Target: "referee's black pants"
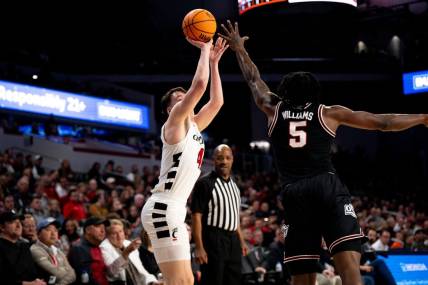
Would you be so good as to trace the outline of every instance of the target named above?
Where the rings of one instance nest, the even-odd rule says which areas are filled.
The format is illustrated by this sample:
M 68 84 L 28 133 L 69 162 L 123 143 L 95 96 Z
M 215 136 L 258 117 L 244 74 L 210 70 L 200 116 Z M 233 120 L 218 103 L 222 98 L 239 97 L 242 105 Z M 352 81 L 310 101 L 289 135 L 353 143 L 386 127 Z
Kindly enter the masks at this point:
M 209 263 L 201 265 L 201 285 L 237 285 L 241 284 L 241 263 L 242 251 L 237 233 L 238 232 L 231 232 L 216 228 L 207 226 L 204 226 L 202 235 L 204 248 L 207 253 Z

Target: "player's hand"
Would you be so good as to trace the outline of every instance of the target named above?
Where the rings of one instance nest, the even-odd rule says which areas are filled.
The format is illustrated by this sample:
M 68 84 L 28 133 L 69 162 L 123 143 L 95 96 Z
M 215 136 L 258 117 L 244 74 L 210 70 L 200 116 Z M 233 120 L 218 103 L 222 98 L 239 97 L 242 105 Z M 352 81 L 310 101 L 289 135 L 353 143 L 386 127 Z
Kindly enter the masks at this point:
M 191 44 L 201 49 L 201 50 L 205 50 L 210 51 L 212 46 L 213 40 L 211 39 L 210 41 L 206 42 L 198 41 L 191 39 L 187 37 L 186 36 L 186 40 Z
M 129 253 L 130 253 L 135 250 L 139 248 L 141 245 L 142 244 L 141 239 L 137 238 L 133 240 L 125 249 L 126 252 Z
M 335 274 L 330 270 L 326 270 L 328 269 L 324 270 L 322 273 L 325 277 L 329 278 L 329 279 L 334 277 Z
M 244 48 L 244 42 L 250 38 L 247 36 L 241 37 L 239 33 L 239 29 L 238 24 L 236 21 L 233 27 L 232 23 L 228 19 L 227 22 L 227 27 L 223 24 L 221 24 L 222 29 L 224 34 L 219 33 L 219 36 L 225 39 L 226 40 L 233 51 L 236 51 Z
M 199 264 L 206 264 L 208 263 L 208 259 L 207 254 L 204 248 L 203 247 L 201 248 L 195 248 L 195 254 L 196 262 Z
M 215 44 L 211 47 L 210 56 L 210 62 L 214 64 L 217 64 L 222 56 L 223 54 L 229 46 L 226 41 L 226 40 L 222 39 L 224 38 L 218 37 Z

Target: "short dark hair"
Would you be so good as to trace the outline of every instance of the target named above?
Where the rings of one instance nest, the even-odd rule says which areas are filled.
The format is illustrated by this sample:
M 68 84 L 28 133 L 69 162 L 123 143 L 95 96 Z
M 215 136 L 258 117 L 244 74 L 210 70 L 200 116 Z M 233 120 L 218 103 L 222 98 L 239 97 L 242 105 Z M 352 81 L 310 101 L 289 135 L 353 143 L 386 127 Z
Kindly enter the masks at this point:
M 167 91 L 162 97 L 160 103 L 161 101 L 161 107 L 162 115 L 165 117 L 169 116 L 168 115 L 167 109 L 171 101 L 171 97 L 175 92 L 180 91 L 184 93 L 185 93 L 188 91 L 182 87 L 176 87 Z
M 309 72 L 298 71 L 300 72 L 292 72 L 285 75 L 282 79 L 278 87 L 278 91 L 277 92 L 282 101 L 284 101 L 290 104 L 295 107 L 302 106 L 307 103 L 318 103 L 319 99 L 320 87 L 319 83 L 315 76 Z

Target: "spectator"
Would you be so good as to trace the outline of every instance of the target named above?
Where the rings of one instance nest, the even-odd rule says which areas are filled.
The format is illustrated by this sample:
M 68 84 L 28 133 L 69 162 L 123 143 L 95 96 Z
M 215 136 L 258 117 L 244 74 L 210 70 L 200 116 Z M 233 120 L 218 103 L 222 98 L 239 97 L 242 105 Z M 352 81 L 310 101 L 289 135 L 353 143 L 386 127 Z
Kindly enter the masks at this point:
M 98 188 L 98 184 L 97 180 L 93 179 L 90 179 L 88 185 L 88 190 L 86 194 L 87 199 L 90 201 L 91 201 L 97 196 Z
M 108 279 L 110 283 L 121 284 L 146 285 L 147 284 L 158 284 L 156 277 L 148 273 L 144 267 L 139 257 L 138 250 L 141 244 L 141 240 L 137 239 L 130 241 L 125 239 L 124 227 L 122 221 L 114 219 L 110 220 L 110 224 L 107 228 L 107 238 L 102 242 L 100 246 L 102 253 L 108 272 Z
M 281 267 L 281 271 L 283 271 L 283 273 L 285 268 L 286 268 L 284 262 L 283 264 L 284 252 L 284 235 L 283 231 L 286 229 L 278 228 L 275 232 L 275 237 L 274 241 L 270 244 L 268 254 L 265 261 L 264 262 L 263 267 L 271 271 L 278 270 L 277 265 L 278 267 L 278 263 Z
M 428 241 L 426 238 L 426 236 L 423 229 L 418 229 L 417 231 L 416 229 L 414 236 L 414 240 L 411 246 L 411 250 L 414 251 L 428 250 Z
M 101 164 L 98 162 L 94 162 L 92 166 L 88 173 L 88 177 L 91 181 L 91 179 L 95 179 L 98 183 L 101 182 L 102 177 L 101 176 L 100 170 L 101 168 Z
M 61 165 L 59 169 L 58 168 L 58 173 L 59 177 L 66 177 L 68 181 L 74 181 L 75 179 L 75 174 L 71 167 L 70 162 L 69 160 L 65 159 L 61 162 Z
M 30 248 L 34 262 L 35 262 L 39 270 L 39 274 L 45 277 L 44 280 L 49 280 L 49 284 L 64 285 L 70 284 L 74 282 L 76 278 L 75 272 L 69 263 L 64 253 L 54 245 L 58 242 L 58 230 L 60 223 L 52 217 L 43 220 L 37 225 L 38 241 L 34 244 Z
M 21 241 L 31 244 L 35 243 L 37 240 L 36 221 L 32 214 L 24 214 L 22 221 L 21 220 L 22 226 L 22 234 Z
M 32 174 L 34 178 L 34 179 L 38 179 L 43 175 L 45 174 L 45 170 L 43 166 L 42 165 L 43 161 L 43 157 L 40 155 L 35 155 L 34 160 L 34 165 L 32 169 Z
M 404 236 L 402 232 L 395 232 L 395 236 L 392 240 L 391 249 L 403 249 L 404 247 Z
M 27 285 L 46 285 L 46 282 L 38 278 L 36 266 L 32 258 L 29 244 L 25 243 L 19 242 L 22 232 L 22 226 L 18 216 L 13 212 L 5 212 L 0 214 L 0 269 L 1 283 L 5 285 L 14 285 L 18 284 Z
M 94 203 L 89 206 L 89 213 L 91 216 L 95 216 L 104 220 L 109 212 L 106 206 L 105 192 L 103 191 L 98 191 L 98 193 L 95 199 Z
M 103 178 L 106 179 L 109 175 L 114 174 L 114 168 L 115 164 L 113 160 L 109 160 L 105 165 L 103 171 Z
M 100 285 L 108 285 L 107 274 L 107 268 L 102 257 L 101 250 L 99 246 L 105 237 L 105 221 L 95 217 L 89 217 L 84 224 L 84 235 L 79 242 L 71 247 L 69 254 L 69 260 L 76 273 L 76 284 L 84 284 L 86 283 Z
M 387 230 L 382 230 L 379 239 L 371 245 L 374 250 L 379 251 L 388 251 L 389 249 L 390 236 L 390 232 Z
M 65 220 L 66 219 L 74 219 L 78 221 L 78 222 L 85 219 L 86 217 L 86 211 L 82 200 L 79 194 L 76 190 L 71 190 L 69 194 L 69 200 L 64 206 L 63 212 Z
M 46 217 L 44 211 L 44 210 L 41 204 L 41 197 L 36 195 L 34 195 L 31 200 L 31 202 L 29 206 L 26 211 L 27 213 L 32 214 L 32 215 L 36 221 L 40 221 L 44 219 Z
M 9 212 L 13 211 L 17 212 L 17 210 L 15 206 L 15 200 L 13 196 L 14 195 L 8 194 L 4 199 L 4 206 L 5 212 Z
M 16 185 L 16 187 L 13 191 L 15 200 L 15 207 L 19 209 L 18 210 L 22 212 L 29 203 L 31 199 L 31 195 L 29 192 L 30 182 L 29 184 L 30 179 L 26 176 L 22 176 L 18 181 Z
M 46 215 L 49 217 L 53 217 L 54 218 L 62 225 L 64 221 L 64 217 L 62 214 L 60 204 L 58 200 L 54 199 L 49 199 L 48 202 L 48 210 Z
M 133 183 L 135 183 L 141 181 L 141 177 L 138 172 L 138 165 L 134 164 L 131 167 L 131 172 L 126 175 L 127 180 Z
M 141 210 L 144 204 L 144 200 L 145 198 L 143 194 L 139 193 L 134 196 L 134 204 L 137 208 L 138 211 L 141 212 Z
M 68 188 L 69 184 L 68 179 L 65 177 L 60 177 L 58 183 L 56 183 L 55 190 L 56 193 L 60 199 L 65 199 L 65 198 L 69 193 L 68 194 L 69 190 Z
M 370 245 L 370 246 L 374 243 L 376 242 L 377 238 L 377 233 L 375 229 L 373 228 L 368 228 L 367 231 L 367 236 L 368 242 Z
M 153 248 L 150 240 L 147 233 L 143 228 L 140 234 L 142 242 L 142 246 L 139 249 L 139 255 L 143 265 L 145 269 L 146 268 L 149 273 L 157 276 L 160 272 L 160 270 L 155 258 Z
M 80 236 L 78 232 L 79 226 L 77 221 L 72 219 L 68 219 L 70 220 L 65 220 L 63 224 L 61 237 L 60 239 L 63 251 L 66 253 L 68 253 L 71 246 L 75 244 L 80 241 Z

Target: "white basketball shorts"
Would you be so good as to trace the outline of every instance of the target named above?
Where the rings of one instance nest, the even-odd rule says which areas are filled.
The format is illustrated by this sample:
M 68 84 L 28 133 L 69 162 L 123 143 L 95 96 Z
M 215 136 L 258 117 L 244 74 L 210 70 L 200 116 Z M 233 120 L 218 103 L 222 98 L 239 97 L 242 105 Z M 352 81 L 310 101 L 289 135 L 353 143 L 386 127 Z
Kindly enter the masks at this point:
M 159 263 L 171 261 L 186 260 L 190 260 L 190 253 L 189 234 L 185 223 L 186 211 L 186 203 L 168 198 L 166 193 L 155 193 L 148 199 L 141 212 L 141 219 L 143 227 L 148 234 L 152 244 L 156 261 Z

